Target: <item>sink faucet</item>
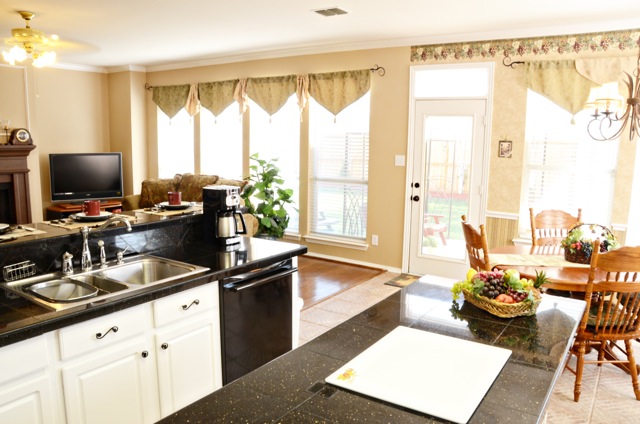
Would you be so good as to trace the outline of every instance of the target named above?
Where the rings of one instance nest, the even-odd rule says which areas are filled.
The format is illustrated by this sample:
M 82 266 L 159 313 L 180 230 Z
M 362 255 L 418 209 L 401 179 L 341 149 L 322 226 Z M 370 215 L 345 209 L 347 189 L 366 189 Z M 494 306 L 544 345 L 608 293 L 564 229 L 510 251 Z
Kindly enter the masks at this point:
M 88 242 L 89 234 L 92 230 L 88 226 L 84 226 L 79 230 L 83 237 L 83 241 L 81 261 L 81 267 L 82 271 L 89 271 L 92 267 L 92 263 L 91 254 L 88 246 Z M 128 233 L 132 230 L 131 226 L 128 220 L 121 216 L 112 216 L 106 221 L 101 225 L 94 230 L 96 231 L 100 231 L 111 225 L 116 222 L 122 222 L 126 224 Z

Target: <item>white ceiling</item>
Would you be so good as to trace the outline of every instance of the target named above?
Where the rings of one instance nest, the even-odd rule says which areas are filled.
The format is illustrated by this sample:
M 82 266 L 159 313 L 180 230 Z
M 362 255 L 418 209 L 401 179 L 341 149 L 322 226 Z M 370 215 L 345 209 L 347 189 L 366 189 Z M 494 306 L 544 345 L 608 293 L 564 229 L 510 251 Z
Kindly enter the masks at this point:
M 176 67 L 176 63 L 220 63 L 257 58 L 419 44 L 496 39 L 606 31 L 640 28 L 640 0 L 539 0 L 535 1 L 495 0 L 255 0 L 3 0 L 0 6 L 0 38 L 8 37 L 12 28 L 25 26 L 17 10 L 24 10 L 36 13 L 31 27 L 60 37 L 57 61 L 62 64 L 95 67 L 142 66 L 150 70 Z M 348 11 L 346 15 L 322 17 L 311 10 L 338 7 Z

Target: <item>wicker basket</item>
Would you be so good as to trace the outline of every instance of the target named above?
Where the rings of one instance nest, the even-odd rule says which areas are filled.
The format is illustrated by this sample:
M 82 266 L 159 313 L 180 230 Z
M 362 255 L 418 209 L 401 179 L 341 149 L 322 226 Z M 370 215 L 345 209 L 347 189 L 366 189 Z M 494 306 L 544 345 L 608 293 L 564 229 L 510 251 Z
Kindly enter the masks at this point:
M 569 247 L 564 247 L 564 259 L 570 262 L 581 264 L 589 264 L 591 259 L 591 252 L 580 251 L 572 252 L 570 251 Z M 571 228 L 568 232 L 567 237 L 563 243 L 564 244 L 571 235 L 573 231 L 582 227 L 588 227 L 592 233 L 600 232 L 600 235 L 616 240 L 613 234 L 607 227 L 597 224 L 588 224 L 580 223 Z
M 564 248 L 564 256 L 565 260 L 573 263 L 584 264 L 590 264 L 591 254 L 583 251 L 579 251 L 574 253 L 571 252 L 569 248 Z
M 479 308 L 501 318 L 511 318 L 519 316 L 530 316 L 535 315 L 538 307 L 542 299 L 540 293 L 537 289 L 533 289 L 532 291 L 534 299 L 532 302 L 526 301 L 510 304 L 504 303 L 482 296 L 477 295 L 466 289 L 462 289 L 465 300 Z

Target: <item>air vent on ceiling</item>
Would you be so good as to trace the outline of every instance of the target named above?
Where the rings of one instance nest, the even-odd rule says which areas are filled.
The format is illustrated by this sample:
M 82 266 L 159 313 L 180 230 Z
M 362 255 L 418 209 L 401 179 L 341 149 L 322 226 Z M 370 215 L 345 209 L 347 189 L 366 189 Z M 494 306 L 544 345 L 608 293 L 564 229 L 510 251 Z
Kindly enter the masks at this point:
M 335 7 L 336 8 L 331 8 L 314 10 L 313 12 L 314 12 L 323 16 L 327 17 L 347 14 L 348 12 L 342 9 Z

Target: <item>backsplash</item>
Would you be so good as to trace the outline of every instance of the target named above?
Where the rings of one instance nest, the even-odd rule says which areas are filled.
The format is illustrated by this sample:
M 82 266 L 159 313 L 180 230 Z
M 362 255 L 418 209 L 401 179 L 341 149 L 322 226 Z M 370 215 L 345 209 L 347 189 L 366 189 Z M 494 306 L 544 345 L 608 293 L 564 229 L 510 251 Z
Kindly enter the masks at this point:
M 126 232 L 125 227 L 92 233 L 89 237 L 89 248 L 95 263 L 99 263 L 99 250 L 98 241 L 102 239 L 104 243 L 107 260 L 115 259 L 116 253 L 127 248 L 125 256 L 134 253 L 152 253 L 159 250 L 179 246 L 201 240 L 201 214 L 190 217 L 142 224 L 134 224 L 131 232 Z M 59 236 L 19 242 L 7 243 L 0 245 L 0 268 L 9 265 L 29 260 L 35 263 L 38 275 L 61 270 L 62 257 L 65 252 L 70 252 L 73 256 L 74 267 L 80 267 L 82 245 L 82 235 L 78 232 L 73 232 L 66 236 Z M 0 276 L 0 282 L 5 280 Z

